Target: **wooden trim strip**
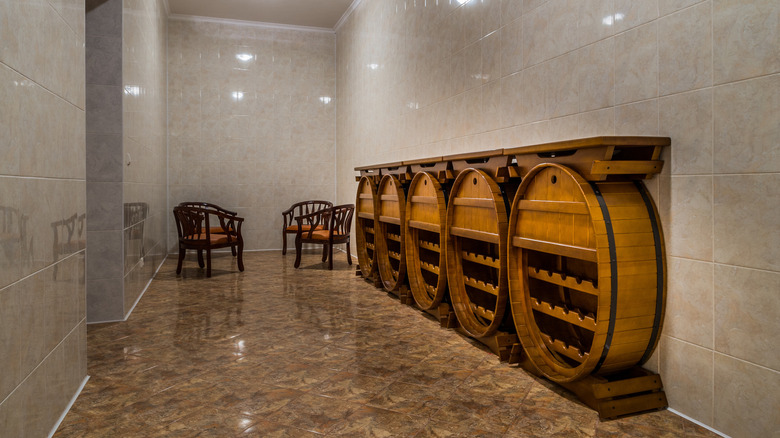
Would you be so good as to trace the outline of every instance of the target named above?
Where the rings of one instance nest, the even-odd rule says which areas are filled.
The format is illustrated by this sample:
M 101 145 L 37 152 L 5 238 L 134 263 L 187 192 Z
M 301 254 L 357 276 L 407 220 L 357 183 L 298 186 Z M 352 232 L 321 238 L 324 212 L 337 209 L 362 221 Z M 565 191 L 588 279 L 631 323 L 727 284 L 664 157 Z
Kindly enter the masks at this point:
M 518 204 L 518 210 L 524 210 L 537 211 L 561 213 L 586 215 L 590 214 L 587 205 L 583 202 L 544 201 L 536 200 L 520 200 Z
M 438 204 L 438 198 L 434 196 L 429 196 L 413 195 L 410 199 L 410 203 L 427 204 Z
M 387 216 L 380 216 L 378 221 L 382 222 L 401 226 L 401 222 L 400 218 Z
M 513 246 L 531 250 L 554 254 L 566 257 L 570 257 L 592 262 L 597 262 L 597 249 L 576 246 L 544 241 L 525 238 L 515 235 L 512 239 Z
M 495 210 L 495 200 L 491 198 L 473 198 L 457 197 L 452 200 L 453 205 L 458 206 L 462 206 L 482 208 L 492 209 Z
M 500 261 L 491 257 L 479 254 L 471 253 L 463 250 L 461 256 L 463 260 L 472 262 L 487 266 L 498 269 L 500 269 Z
M 660 173 L 663 167 L 663 161 L 657 160 L 617 161 L 619 160 L 610 161 L 594 160 L 591 169 L 591 174 L 598 175 L 629 174 L 645 174 L 650 175 Z
M 358 217 L 363 219 L 374 220 L 374 215 L 373 213 L 363 212 L 358 212 Z
M 495 244 L 499 244 L 500 242 L 499 234 L 482 231 L 469 229 L 458 227 L 449 227 L 449 233 L 452 235 Z
M 409 227 L 419 229 L 436 233 L 440 233 L 441 228 L 439 225 L 420 221 L 408 220 Z
M 484 282 L 464 275 L 464 284 L 465 284 L 479 290 L 489 293 L 493 295 L 498 296 L 498 287 L 495 286 L 489 283 Z

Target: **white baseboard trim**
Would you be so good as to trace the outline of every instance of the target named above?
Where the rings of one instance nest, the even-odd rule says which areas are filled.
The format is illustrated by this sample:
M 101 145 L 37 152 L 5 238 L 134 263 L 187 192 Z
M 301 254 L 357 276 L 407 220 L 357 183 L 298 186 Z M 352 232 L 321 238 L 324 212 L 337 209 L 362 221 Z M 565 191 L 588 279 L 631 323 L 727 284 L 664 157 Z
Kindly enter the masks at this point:
M 52 438 L 70 410 L 90 378 L 88 374 L 83 380 L 81 384 L 76 392 L 69 402 L 65 409 L 57 421 L 48 435 L 48 438 Z
M 729 436 L 699 421 L 677 411 L 671 408 L 666 409 L 674 414 L 679 416 L 700 426 L 714 433 L 726 438 L 730 438 Z

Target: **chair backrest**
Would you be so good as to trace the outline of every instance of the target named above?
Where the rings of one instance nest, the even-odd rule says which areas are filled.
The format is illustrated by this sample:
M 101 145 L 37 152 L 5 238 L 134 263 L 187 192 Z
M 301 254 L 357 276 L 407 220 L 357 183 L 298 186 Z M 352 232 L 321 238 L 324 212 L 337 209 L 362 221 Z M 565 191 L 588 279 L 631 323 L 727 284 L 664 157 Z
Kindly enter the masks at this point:
M 193 201 L 183 202 L 179 203 L 179 206 L 184 207 L 197 207 L 202 208 L 213 209 L 232 216 L 236 216 L 238 212 L 231 211 L 223 208 L 215 204 L 205 202 Z
M 355 204 L 344 204 L 330 208 L 329 228 L 333 234 L 344 235 L 349 235 L 351 228 L 352 219 L 354 212 Z
M 204 230 L 204 219 L 205 221 L 205 231 L 208 235 L 209 230 L 208 219 L 208 213 L 201 209 L 196 207 L 184 206 L 178 206 L 173 209 L 179 239 L 185 239 L 199 236 Z
M 333 206 L 332 202 L 328 201 L 320 200 L 310 200 L 293 204 L 290 208 L 294 211 L 294 216 L 298 216 L 313 213 L 329 208 Z

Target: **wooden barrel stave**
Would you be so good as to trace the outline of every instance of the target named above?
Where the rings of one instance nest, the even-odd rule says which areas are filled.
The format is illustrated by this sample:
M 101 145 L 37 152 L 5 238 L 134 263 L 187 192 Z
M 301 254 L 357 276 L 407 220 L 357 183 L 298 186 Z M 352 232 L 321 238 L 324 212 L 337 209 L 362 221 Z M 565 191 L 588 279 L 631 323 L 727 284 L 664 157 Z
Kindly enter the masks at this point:
M 383 176 L 377 188 L 377 193 L 375 237 L 377 269 L 380 275 L 384 289 L 390 292 L 398 290 L 405 280 L 406 267 L 405 258 L 405 229 L 403 225 L 405 218 L 406 199 L 402 183 L 396 176 L 388 174 Z
M 659 293 L 663 294 L 663 284 L 658 284 L 659 257 L 663 258 L 663 248 L 658 249 L 658 230 L 654 233 L 649 215 L 658 214 L 644 200 L 637 185 L 627 182 L 590 184 L 572 170 L 559 165 L 543 164 L 530 171 L 517 193 L 510 218 L 510 229 L 509 276 L 511 304 L 519 337 L 532 363 L 550 379 L 561 382 L 573 381 L 595 372 L 603 374 L 627 368 L 640 362 L 657 343 Z M 616 283 L 618 288 L 613 295 L 612 287 Z M 609 350 L 605 353 L 605 343 L 609 343 Z
M 365 278 L 370 278 L 375 274 L 376 270 L 375 237 L 375 219 L 374 215 L 376 199 L 376 185 L 371 177 L 364 176 L 359 181 L 356 199 L 355 229 L 356 247 L 361 274 Z

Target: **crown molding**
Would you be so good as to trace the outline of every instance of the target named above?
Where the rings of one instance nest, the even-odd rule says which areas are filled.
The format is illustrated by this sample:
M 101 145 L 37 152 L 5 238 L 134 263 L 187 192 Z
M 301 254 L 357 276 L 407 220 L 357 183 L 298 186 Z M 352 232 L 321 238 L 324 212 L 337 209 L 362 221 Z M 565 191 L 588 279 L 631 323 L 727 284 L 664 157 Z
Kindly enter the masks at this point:
M 176 14 L 170 14 L 168 17 L 169 20 L 182 21 L 209 22 L 257 27 L 281 30 L 288 30 L 312 32 L 327 33 L 331 34 L 335 33 L 335 29 L 317 27 L 301 26 L 273 23 L 239 20 L 190 15 Z
M 363 0 L 354 0 L 339 20 L 336 24 L 333 29 L 334 32 L 337 32 L 340 28 L 347 20 L 349 17 L 359 5 Z

